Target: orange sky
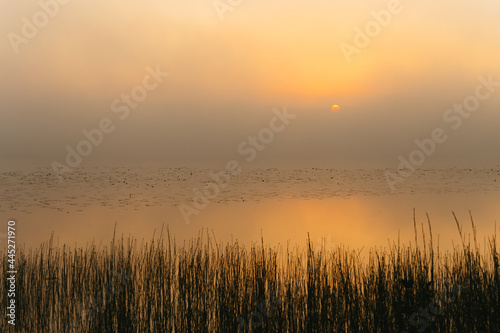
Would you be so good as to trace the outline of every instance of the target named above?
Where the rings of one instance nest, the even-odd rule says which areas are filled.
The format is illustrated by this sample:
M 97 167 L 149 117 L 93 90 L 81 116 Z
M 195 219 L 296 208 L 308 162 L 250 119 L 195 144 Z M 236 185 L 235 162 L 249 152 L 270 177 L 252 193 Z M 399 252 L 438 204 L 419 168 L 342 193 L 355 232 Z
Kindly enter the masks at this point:
M 1 3 L 0 28 L 5 38 L 0 42 L 1 108 L 5 120 L 0 125 L 0 140 L 12 142 L 10 147 L 0 147 L 0 153 L 9 158 L 56 158 L 64 154 L 64 147 L 78 142 L 81 130 L 110 115 L 110 102 L 143 81 L 146 66 L 159 66 L 170 74 L 169 78 L 150 94 L 130 120 L 101 149 L 93 158 L 122 158 L 132 141 L 138 141 L 129 153 L 142 152 L 153 159 L 162 154 L 168 159 L 188 156 L 192 159 L 202 158 L 198 146 L 211 138 L 209 151 L 223 160 L 241 140 L 266 123 L 271 109 L 286 105 L 305 119 L 285 134 L 274 150 L 293 160 L 303 160 L 306 156 L 320 160 L 368 160 L 373 148 L 365 145 L 368 134 L 379 139 L 378 146 L 385 145 L 379 159 L 397 159 L 397 155 L 406 151 L 415 137 L 426 135 L 434 128 L 442 125 L 440 118 L 444 110 L 473 92 L 479 76 L 500 75 L 497 57 L 500 52 L 499 1 L 449 1 L 431 2 L 402 0 L 400 13 L 392 15 L 389 23 L 348 61 L 339 46 L 343 43 L 355 44 L 355 27 L 363 29 L 374 20 L 372 13 L 388 9 L 390 1 L 354 1 L 340 5 L 330 1 L 244 1 L 224 14 L 221 21 L 211 1 L 190 1 L 186 2 L 150 0 L 141 2 L 110 0 L 60 3 L 55 15 L 28 41 L 13 47 L 12 33 L 22 36 L 23 16 L 31 20 L 41 9 L 38 3 Z M 479 147 L 484 147 L 485 157 L 490 154 L 491 140 L 497 140 L 490 125 L 498 120 L 499 93 L 481 105 L 481 113 L 450 143 L 442 158 L 463 158 L 457 153 L 462 147 L 475 156 Z M 333 120 L 328 113 L 332 104 L 339 104 L 347 114 Z M 489 139 L 467 139 L 485 131 L 492 133 Z M 186 141 L 185 147 L 170 147 L 168 141 Z M 147 127 L 152 138 L 137 139 Z M 361 134 L 350 138 L 346 128 Z M 240 127 L 234 129 L 234 119 L 241 119 Z M 388 129 L 394 129 L 394 137 L 387 136 Z M 337 147 L 339 140 L 348 146 Z M 208 130 L 202 123 L 213 124 Z M 324 142 L 329 148 L 318 148 Z M 320 142 L 321 134 L 328 139 Z

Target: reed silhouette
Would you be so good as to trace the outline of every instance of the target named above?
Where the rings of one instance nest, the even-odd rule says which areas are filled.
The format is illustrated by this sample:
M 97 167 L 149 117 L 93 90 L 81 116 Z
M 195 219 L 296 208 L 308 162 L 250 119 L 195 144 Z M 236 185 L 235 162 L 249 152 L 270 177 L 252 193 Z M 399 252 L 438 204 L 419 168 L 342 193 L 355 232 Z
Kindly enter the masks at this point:
M 0 331 L 39 332 L 400 332 L 500 332 L 500 275 L 499 254 L 495 232 L 480 251 L 475 239 L 475 227 L 472 219 L 474 242 L 466 241 L 461 225 L 456 221 L 462 243 L 444 254 L 433 247 L 430 221 L 427 242 L 422 231 L 420 243 L 402 245 L 392 242 L 387 249 L 372 249 L 361 257 L 361 250 L 349 250 L 341 245 L 328 251 L 323 247 L 317 251 L 308 237 L 305 247 L 269 247 L 263 239 L 247 248 L 237 242 L 227 243 L 217 242 L 215 236 L 207 231 L 200 231 L 198 238 L 178 244 L 167 229 L 148 242 L 114 237 L 108 246 L 98 247 L 92 244 L 84 248 L 54 247 L 51 240 L 35 249 L 19 249 L 17 256 L 17 319 L 15 328 L 0 320 Z M 5 269 L 1 272 L 0 298 L 3 305 L 7 302 Z M 2 252 L 3 268 L 7 266 L 7 256 Z

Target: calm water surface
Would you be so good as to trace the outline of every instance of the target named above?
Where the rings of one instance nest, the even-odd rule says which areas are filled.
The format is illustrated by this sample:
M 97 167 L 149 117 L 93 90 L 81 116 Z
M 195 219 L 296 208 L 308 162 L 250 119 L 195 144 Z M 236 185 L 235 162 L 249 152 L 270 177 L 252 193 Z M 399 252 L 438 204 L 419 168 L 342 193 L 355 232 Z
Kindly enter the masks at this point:
M 65 177 L 61 182 L 47 169 L 40 169 L 34 172 L 10 172 L 1 174 L 0 215 L 1 220 L 16 219 L 18 227 L 18 241 L 30 246 L 37 246 L 48 239 L 53 231 L 55 241 L 61 244 L 78 245 L 106 243 L 111 240 L 116 221 L 118 234 L 147 240 L 167 227 L 179 243 L 197 236 L 202 229 L 213 231 L 218 240 L 226 241 L 237 240 L 246 244 L 260 240 L 261 234 L 270 245 L 282 244 L 303 245 L 308 234 L 317 247 L 322 241 L 328 249 L 340 244 L 353 248 L 387 246 L 389 240 L 397 242 L 398 235 L 402 242 L 414 241 L 413 209 L 415 208 L 419 233 L 423 222 L 425 231 L 428 232 L 426 212 L 431 220 L 435 243 L 439 242 L 443 250 L 459 243 L 458 233 L 452 211 L 456 214 L 466 233 L 471 232 L 469 209 L 477 227 L 477 240 L 484 244 L 484 237 L 492 235 L 500 214 L 500 168 L 464 169 L 418 170 L 392 192 L 385 180 L 384 170 L 284 169 L 249 170 L 237 175 L 220 175 L 220 180 L 227 184 L 197 215 L 191 215 L 188 224 L 178 208 L 180 204 L 192 207 L 196 191 L 211 193 L 217 177 L 214 170 L 179 168 L 82 168 Z

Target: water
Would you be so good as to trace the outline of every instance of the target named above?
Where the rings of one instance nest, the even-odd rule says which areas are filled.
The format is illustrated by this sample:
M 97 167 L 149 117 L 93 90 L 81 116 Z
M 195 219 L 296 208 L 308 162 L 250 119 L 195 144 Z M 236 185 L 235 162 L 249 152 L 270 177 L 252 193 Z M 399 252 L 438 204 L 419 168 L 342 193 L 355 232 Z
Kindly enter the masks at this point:
M 428 232 L 426 212 L 430 216 L 435 245 L 438 239 L 441 249 L 448 249 L 460 242 L 452 211 L 456 214 L 466 233 L 471 232 L 469 209 L 477 227 L 478 242 L 484 243 L 484 237 L 492 235 L 500 214 L 500 168 L 462 169 L 436 169 L 418 170 L 392 191 L 386 181 L 384 170 L 296 169 L 272 169 L 246 170 L 237 175 L 218 174 L 216 170 L 185 168 L 96 168 L 79 168 L 59 181 L 50 169 L 39 168 L 35 171 L 7 172 L 0 174 L 0 216 L 1 220 L 15 219 L 17 223 L 17 241 L 28 246 L 36 246 L 49 239 L 53 231 L 56 243 L 83 246 L 93 241 L 98 244 L 110 242 L 116 222 L 118 234 L 149 240 L 155 232 L 157 237 L 163 226 L 176 236 L 177 242 L 196 237 L 202 229 L 213 231 L 218 240 L 227 241 L 236 240 L 248 244 L 259 241 L 262 235 L 267 244 L 304 244 L 308 233 L 317 247 L 323 241 L 326 247 L 334 247 L 340 244 L 353 248 L 387 246 L 389 241 L 414 242 L 413 208 L 415 208 L 419 233 L 422 223 Z M 192 203 L 197 193 L 204 193 L 211 198 L 196 208 Z M 198 212 L 185 218 L 178 206 L 195 208 Z

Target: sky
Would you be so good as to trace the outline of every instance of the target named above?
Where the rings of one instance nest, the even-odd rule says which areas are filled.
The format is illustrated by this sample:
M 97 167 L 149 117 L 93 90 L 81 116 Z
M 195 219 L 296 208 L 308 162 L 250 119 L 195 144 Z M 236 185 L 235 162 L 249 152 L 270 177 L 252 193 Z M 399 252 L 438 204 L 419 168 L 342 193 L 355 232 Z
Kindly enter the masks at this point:
M 500 70 L 500 4 L 497 0 L 383 1 L 228 0 L 224 1 L 116 0 L 42 0 L 27 2 L 2 1 L 0 7 L 0 81 L 0 161 L 4 167 L 67 165 L 68 148 L 78 153 L 78 144 L 88 139 L 82 131 L 96 133 L 104 119 L 108 132 L 96 137 L 88 155 L 80 154 L 79 165 L 147 164 L 222 167 L 231 159 L 246 160 L 241 148 L 250 148 L 249 136 L 267 138 L 248 167 L 320 167 L 397 168 L 401 157 L 408 158 L 418 147 L 414 140 L 430 140 L 435 129 L 441 129 L 447 141 L 436 143 L 431 154 L 426 155 L 423 167 L 499 165 L 500 134 Z M 290 116 L 288 123 L 269 137 L 270 121 L 285 110 Z M 475 111 L 459 113 L 452 108 L 467 101 Z M 121 98 L 134 92 L 140 98 L 127 104 Z M 333 104 L 341 105 L 339 111 L 330 110 Z M 479 88 L 481 98 L 475 97 Z

